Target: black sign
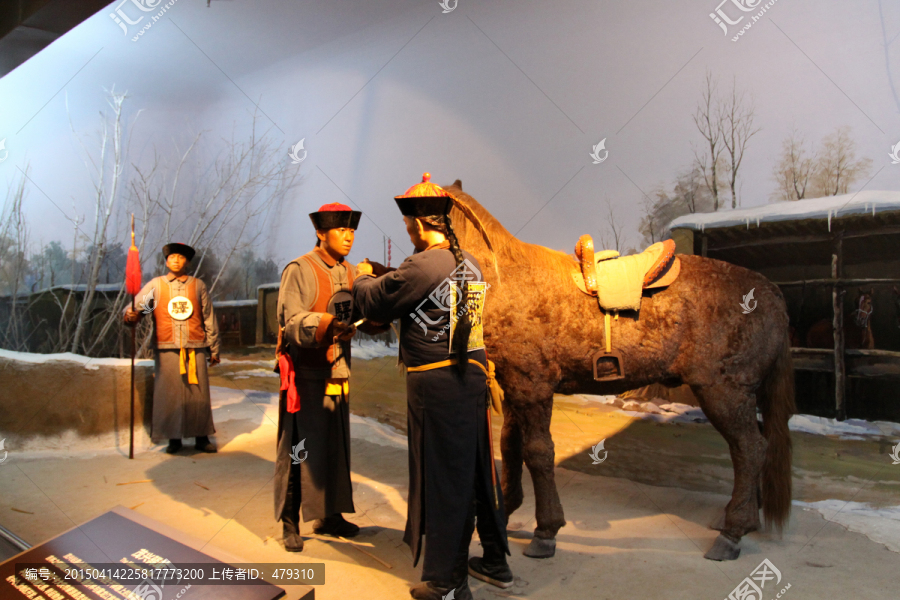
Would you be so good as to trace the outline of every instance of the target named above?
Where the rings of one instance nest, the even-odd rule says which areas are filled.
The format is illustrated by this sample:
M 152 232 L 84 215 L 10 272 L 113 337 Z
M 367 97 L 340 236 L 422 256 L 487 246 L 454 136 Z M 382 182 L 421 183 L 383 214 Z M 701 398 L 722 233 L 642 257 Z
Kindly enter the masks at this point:
M 286 595 L 283 589 L 262 579 L 271 579 L 271 574 L 263 571 L 255 576 L 259 579 L 250 583 L 244 579 L 224 580 L 219 584 L 198 583 L 199 572 L 209 571 L 201 579 L 207 582 L 212 571 L 236 573 L 235 567 L 203 553 L 124 516 L 125 511 L 116 509 L 0 564 L 0 598 L 77 598 L 81 600 L 201 600 L 208 599 L 275 600 Z M 306 594 L 301 592 L 301 599 L 314 598 L 311 590 Z M 285 584 L 297 584 L 303 581 L 293 580 Z

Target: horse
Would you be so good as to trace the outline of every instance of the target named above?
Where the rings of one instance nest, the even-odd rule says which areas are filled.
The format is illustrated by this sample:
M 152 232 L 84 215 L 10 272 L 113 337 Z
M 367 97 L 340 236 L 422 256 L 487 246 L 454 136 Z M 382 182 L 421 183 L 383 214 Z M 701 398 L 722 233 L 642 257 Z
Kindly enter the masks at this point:
M 874 349 L 875 345 L 872 328 L 871 317 L 873 310 L 873 290 L 865 291 L 860 287 L 855 302 L 856 309 L 850 313 L 856 326 L 855 328 L 850 327 L 845 329 L 845 348 L 852 349 Z M 833 319 L 822 319 L 813 324 L 807 332 L 806 342 L 807 348 L 834 348 Z
M 759 508 L 763 510 L 766 526 L 781 532 L 790 515 L 792 489 L 791 468 L 792 445 L 787 421 L 796 412 L 787 308 L 779 288 L 757 273 L 722 261 L 682 254 L 680 276 L 666 288 L 644 291 L 639 311 L 624 311 L 612 324 L 612 345 L 623 356 L 626 378 L 611 382 L 596 382 L 591 357 L 604 343 L 604 319 L 595 300 L 577 289 L 572 276 L 579 266 L 569 254 L 518 240 L 474 198 L 463 192 L 460 180 L 445 188 L 454 198 L 451 219 L 461 247 L 472 253 L 481 264 L 482 276 L 490 285 L 484 309 L 483 330 L 488 357 L 496 364 L 498 382 L 504 390 L 504 420 L 501 432 L 502 484 L 507 519 L 523 503 L 522 470 L 524 462 L 532 477 L 536 502 L 536 529 L 524 554 L 535 559 L 554 556 L 557 531 L 566 524 L 554 477 L 554 443 L 549 433 L 554 393 L 616 394 L 656 382 L 671 386 L 688 383 L 709 421 L 727 441 L 734 469 L 733 493 L 717 538 L 705 557 L 714 560 L 735 560 L 740 554 L 740 538 L 760 527 Z M 753 288 L 758 305 L 750 314 L 743 314 L 739 302 Z

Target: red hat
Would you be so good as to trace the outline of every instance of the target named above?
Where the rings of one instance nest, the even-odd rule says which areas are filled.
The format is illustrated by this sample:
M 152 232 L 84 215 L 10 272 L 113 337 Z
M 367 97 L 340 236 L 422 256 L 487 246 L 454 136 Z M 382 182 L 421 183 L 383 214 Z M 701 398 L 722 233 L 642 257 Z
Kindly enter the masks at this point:
M 402 214 L 411 217 L 419 217 L 449 214 L 452 207 L 452 196 L 441 187 L 430 182 L 431 174 L 426 172 L 422 177 L 422 182 L 409 188 L 404 195 L 396 196 L 395 200 Z
M 356 230 L 362 213 L 359 211 L 353 211 L 350 207 L 340 203 L 329 203 L 320 207 L 318 211 L 309 214 L 314 226 L 318 230 L 325 230 L 344 227 Z

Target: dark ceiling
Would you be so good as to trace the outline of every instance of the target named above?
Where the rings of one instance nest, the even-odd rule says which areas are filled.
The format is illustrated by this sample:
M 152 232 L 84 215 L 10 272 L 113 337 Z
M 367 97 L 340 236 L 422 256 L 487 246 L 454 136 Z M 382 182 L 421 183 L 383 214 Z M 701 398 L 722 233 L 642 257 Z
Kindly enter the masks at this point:
M 107 0 L 3 0 L 0 4 L 0 77 L 4 76 L 42 50 L 59 37 L 111 3 Z

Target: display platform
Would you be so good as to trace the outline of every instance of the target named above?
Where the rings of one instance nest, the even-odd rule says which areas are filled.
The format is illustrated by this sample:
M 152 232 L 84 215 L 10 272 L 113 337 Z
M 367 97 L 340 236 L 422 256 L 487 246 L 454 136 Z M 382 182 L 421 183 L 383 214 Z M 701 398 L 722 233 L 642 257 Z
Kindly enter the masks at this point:
M 324 583 L 324 564 L 252 564 L 213 548 L 173 528 L 123 507 L 116 507 L 105 514 L 0 563 L 0 598 L 77 598 L 81 600 L 191 600 L 219 599 L 276 600 L 315 600 L 314 587 L 296 584 L 304 582 Z M 289 591 L 270 582 L 273 578 L 283 581 Z

